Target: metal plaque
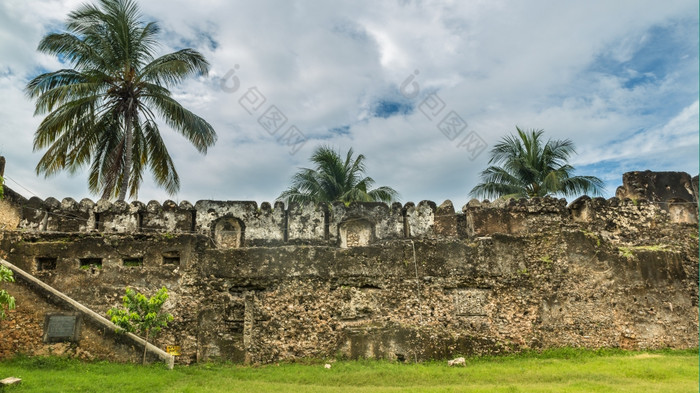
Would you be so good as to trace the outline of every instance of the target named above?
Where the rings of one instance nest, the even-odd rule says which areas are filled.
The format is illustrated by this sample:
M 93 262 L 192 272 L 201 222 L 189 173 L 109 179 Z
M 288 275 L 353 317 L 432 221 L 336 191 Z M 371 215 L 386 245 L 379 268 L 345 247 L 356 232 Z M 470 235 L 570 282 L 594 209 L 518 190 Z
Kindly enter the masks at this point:
M 80 337 L 81 317 L 79 314 L 46 314 L 45 319 L 43 341 L 46 342 L 79 341 Z

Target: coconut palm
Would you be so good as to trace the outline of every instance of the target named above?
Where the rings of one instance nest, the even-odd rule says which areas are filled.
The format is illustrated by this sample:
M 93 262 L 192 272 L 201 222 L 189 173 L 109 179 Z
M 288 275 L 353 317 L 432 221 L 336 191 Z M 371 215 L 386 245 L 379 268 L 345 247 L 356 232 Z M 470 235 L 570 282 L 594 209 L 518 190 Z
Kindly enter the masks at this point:
M 560 194 L 567 196 L 573 196 L 585 193 L 600 195 L 603 190 L 603 181 L 593 176 L 572 176 L 574 168 L 567 163 L 570 156 L 575 153 L 573 142 L 568 139 L 543 141 L 543 130 L 531 130 L 526 132 L 516 127 L 518 136 L 510 135 L 505 137 L 492 148 L 489 164 L 496 164 L 490 166 L 481 173 L 482 182 L 471 190 L 470 195 L 490 198 L 507 197 L 541 197 L 549 195 Z
M 353 148 L 349 149 L 343 161 L 340 153 L 326 146 L 320 146 L 315 151 L 311 158 L 317 169 L 303 168 L 293 176 L 291 186 L 278 197 L 288 202 L 333 202 L 337 201 L 346 202 L 370 202 L 375 201 L 390 202 L 398 197 L 398 193 L 394 189 L 385 186 L 371 189 L 374 183 L 373 179 L 364 175 L 365 169 L 365 156 L 361 154 L 353 159 Z
M 128 188 L 132 197 L 136 197 L 145 167 L 149 168 L 157 184 L 173 194 L 179 190 L 179 178 L 159 130 L 156 114 L 170 127 L 184 136 L 203 154 L 216 142 L 216 133 L 210 124 L 186 109 L 174 99 L 168 89 L 191 76 L 207 74 L 209 66 L 203 55 L 193 49 L 184 49 L 155 58 L 159 26 L 155 22 L 143 23 L 137 4 L 131 0 L 100 0 L 98 5 L 86 4 L 69 14 L 65 33 L 50 33 L 41 39 L 38 51 L 56 56 L 74 67 L 40 75 L 28 83 L 26 90 L 29 96 L 36 99 L 35 115 L 48 114 L 38 127 L 34 137 L 34 151 L 47 148 L 35 171 L 48 177 L 62 170 L 74 173 L 90 162 L 88 183 L 90 191 L 106 198 L 117 196 L 121 200 L 125 199 Z

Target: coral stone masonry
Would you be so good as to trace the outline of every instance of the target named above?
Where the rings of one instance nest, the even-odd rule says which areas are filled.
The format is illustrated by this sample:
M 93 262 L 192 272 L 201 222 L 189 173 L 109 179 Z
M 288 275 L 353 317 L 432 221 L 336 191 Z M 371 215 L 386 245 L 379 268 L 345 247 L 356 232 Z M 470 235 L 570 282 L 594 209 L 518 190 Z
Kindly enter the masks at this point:
M 686 348 L 698 347 L 698 226 L 697 193 L 689 174 L 637 172 L 624 175 L 625 184 L 617 191 L 622 198 L 579 198 L 572 202 L 551 198 L 470 202 L 457 212 L 451 202 L 394 203 L 296 204 L 220 201 L 132 203 L 65 199 L 26 199 L 6 187 L 0 206 L 1 235 L 0 252 L 4 259 L 101 315 L 118 303 L 126 285 L 149 295 L 164 285 L 171 295 L 165 307 L 176 318 L 156 340 L 157 347 L 180 346 L 179 364 L 216 359 L 260 363 L 311 357 L 383 358 L 406 361 L 557 347 Z M 34 295 L 18 289 L 17 311 L 0 324 L 0 332 L 12 331 L 11 338 L 23 352 L 47 351 L 41 342 L 43 316 Z M 65 352 L 88 358 L 106 357 L 104 339 L 93 354 L 85 340 L 64 344 L 74 349 Z M 131 359 L 122 348 L 108 356 Z M 0 354 L 7 356 L 13 347 L 0 343 Z M 20 310 L 33 310 L 36 319 Z

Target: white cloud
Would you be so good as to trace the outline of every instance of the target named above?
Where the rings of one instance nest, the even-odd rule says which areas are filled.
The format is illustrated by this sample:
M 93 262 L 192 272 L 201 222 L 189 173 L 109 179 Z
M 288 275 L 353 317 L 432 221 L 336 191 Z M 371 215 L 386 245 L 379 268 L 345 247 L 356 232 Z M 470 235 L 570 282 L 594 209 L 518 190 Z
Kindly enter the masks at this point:
M 234 4 L 224 1 L 154 1 L 140 1 L 145 17 L 158 20 L 162 28 L 163 53 L 191 45 L 205 54 L 211 65 L 210 77 L 191 80 L 172 91 L 183 104 L 213 124 L 220 138 L 204 158 L 180 136 L 164 128 L 163 133 L 181 177 L 182 188 L 176 199 L 238 199 L 273 200 L 284 188 L 297 166 L 308 166 L 308 157 L 315 146 L 324 143 L 366 154 L 369 173 L 381 185 L 390 185 L 402 193 L 402 201 L 451 198 L 457 206 L 465 202 L 488 158 L 486 151 L 473 161 L 437 130 L 437 120 L 427 120 L 420 111 L 384 119 L 370 116 L 377 100 L 402 100 L 416 107 L 429 91 L 437 92 L 449 109 L 456 112 L 491 145 L 517 126 L 545 129 L 552 138 L 572 138 L 578 147 L 577 165 L 591 165 L 606 160 L 624 164 L 596 169 L 602 178 L 621 178 L 620 168 L 631 162 L 654 169 L 662 155 L 664 166 L 697 173 L 697 123 L 698 3 L 691 0 L 570 3 L 498 1 L 480 2 L 429 1 L 373 2 L 287 2 L 263 1 Z M 34 51 L 42 34 L 55 29 L 82 0 L 27 2 L 11 0 L 0 4 L 0 111 L 0 148 L 8 160 L 7 174 L 43 197 L 87 197 L 85 175 L 62 176 L 46 181 L 32 172 L 41 153 L 32 153 L 32 135 L 40 119 L 32 117 L 32 105 L 21 89 L 38 70 L 60 68 L 57 60 Z M 294 156 L 237 103 L 247 89 L 254 85 L 267 97 L 266 105 L 276 105 L 301 132 L 314 137 Z M 423 95 L 411 100 L 398 96 L 399 86 L 416 68 Z M 641 62 L 654 58 L 652 44 L 671 47 L 674 58 L 657 57 L 664 70 L 645 70 Z M 219 80 L 236 65 L 241 87 L 235 94 L 222 91 Z M 147 181 L 140 193 L 140 199 L 167 199 L 167 195 Z M 674 33 L 654 42 L 659 27 Z M 330 133 L 329 129 L 348 126 L 347 134 Z M 647 82 L 630 85 L 630 79 L 647 76 Z M 676 37 L 692 37 L 684 47 Z M 679 149 L 683 145 L 694 144 L 694 149 Z

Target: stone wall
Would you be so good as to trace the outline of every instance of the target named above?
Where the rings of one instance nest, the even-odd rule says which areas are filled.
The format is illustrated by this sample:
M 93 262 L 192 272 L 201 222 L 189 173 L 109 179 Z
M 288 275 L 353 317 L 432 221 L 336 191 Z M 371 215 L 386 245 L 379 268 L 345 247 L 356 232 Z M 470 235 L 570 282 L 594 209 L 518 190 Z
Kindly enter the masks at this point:
M 645 348 L 686 348 L 698 346 L 697 303 L 697 224 L 673 220 L 671 214 L 652 204 L 582 198 L 568 206 L 556 199 L 467 204 L 460 219 L 436 221 L 436 211 L 449 212 L 449 205 L 420 204 L 412 207 L 413 221 L 423 225 L 423 237 L 405 237 L 407 209 L 375 204 L 308 209 L 317 218 L 300 225 L 308 236 L 297 244 L 285 243 L 277 229 L 268 246 L 255 236 L 237 247 L 223 247 L 203 233 L 135 233 L 15 231 L 4 232 L 0 246 L 7 259 L 102 314 L 117 303 L 126 285 L 149 294 L 165 284 L 172 295 L 166 306 L 176 319 L 156 342 L 158 346 L 181 345 L 183 363 L 212 359 L 265 362 L 312 356 L 382 357 L 392 359 L 425 359 L 463 354 L 496 353 L 563 346 Z M 259 213 L 250 206 L 250 218 L 274 222 L 274 211 Z M 318 230 L 327 213 L 338 218 L 327 220 L 335 235 Z M 246 235 L 253 224 L 241 220 Z M 377 217 L 395 217 L 381 222 Z
M 3 283 L 3 289 L 8 290 L 16 300 L 16 304 L 21 306 L 7 312 L 6 318 L 0 321 L 0 359 L 18 354 L 46 356 L 51 355 L 76 357 L 85 360 L 137 361 L 145 355 L 147 361 L 164 361 L 171 370 L 174 364 L 174 357 L 131 333 L 122 332 L 112 322 L 30 274 L 1 258 L 0 265 L 11 270 L 14 274 L 14 283 Z M 72 320 L 66 326 L 66 319 Z
M 387 205 L 383 203 L 335 203 L 331 205 L 293 204 L 287 208 L 282 202 L 258 204 L 252 201 L 199 201 L 193 206 L 188 202 L 167 201 L 162 205 L 155 201 L 144 204 L 137 201 L 133 203 L 83 200 L 79 203 L 70 198 L 59 201 L 51 197 L 43 201 L 36 197 L 16 203 L 5 201 L 0 206 L 0 213 L 9 227 L 32 232 L 128 234 L 140 233 L 183 234 L 202 234 L 224 248 L 292 245 L 330 245 L 347 247 L 347 237 L 360 240 L 350 242 L 355 245 L 367 245 L 384 241 L 427 238 L 464 239 L 498 233 L 520 234 L 582 222 L 596 223 L 601 231 L 614 232 L 621 230 L 636 232 L 641 227 L 679 223 L 695 225 L 698 219 L 697 204 L 676 198 L 661 203 L 644 199 L 592 198 L 584 196 L 567 205 L 564 199 L 545 198 L 500 200 L 493 202 L 472 200 L 456 214 L 450 201 L 445 201 L 438 209 L 433 201 L 423 201 L 416 205 L 412 203 Z
M 409 360 L 568 346 L 638 348 L 692 348 L 698 346 L 698 206 L 669 199 L 666 204 L 640 199 L 582 197 L 567 205 L 564 199 L 544 198 L 527 200 L 471 201 L 457 213 L 449 200 L 439 206 L 429 201 L 404 204 L 363 203 L 320 205 L 223 201 L 122 203 L 12 197 L 0 209 L 15 215 L 16 230 L 10 225 L 0 233 L 0 255 L 101 314 L 117 304 L 126 285 L 149 294 L 166 285 L 171 296 L 166 307 L 176 318 L 156 341 L 157 346 L 179 345 L 182 349 L 181 363 L 218 359 L 261 363 L 305 357 L 376 357 Z
M 44 356 L 55 355 L 60 356 L 65 355 L 86 360 L 94 360 L 103 359 L 115 361 L 129 361 L 136 362 L 140 360 L 139 351 L 131 348 L 127 345 L 115 345 L 114 338 L 109 335 L 105 336 L 104 331 L 88 323 L 81 322 L 81 338 L 79 342 L 44 342 L 42 338 L 44 333 L 45 314 L 50 313 L 70 314 L 71 310 L 49 302 L 42 296 L 21 283 L 2 285 L 14 296 L 19 307 L 7 313 L 7 318 L 0 321 L 0 330 L 2 334 L 0 341 L 0 359 L 10 357 L 17 353 Z
M 640 171 L 628 172 L 623 174 L 623 185 L 617 188 L 615 196 L 621 199 L 627 198 L 634 199 L 644 199 L 654 202 L 658 202 L 664 209 L 669 201 L 698 202 L 698 175 L 693 178 L 687 173 L 683 172 L 655 172 L 647 170 L 648 171 Z
M 102 313 L 117 304 L 126 284 L 149 294 L 164 284 L 172 294 L 166 308 L 176 316 L 171 326 L 155 342 L 160 346 L 181 345 L 183 363 L 209 359 L 266 362 L 312 356 L 382 357 L 392 359 L 425 359 L 466 354 L 513 352 L 521 349 L 566 346 L 639 348 L 688 348 L 697 346 L 697 229 L 689 226 L 677 229 L 677 236 L 686 236 L 687 241 L 655 243 L 652 237 L 640 237 L 636 244 L 609 240 L 580 226 L 533 234 L 510 235 L 497 233 L 467 241 L 439 240 L 392 241 L 381 245 L 343 248 L 324 246 L 293 246 L 220 249 L 210 247 L 202 235 L 179 235 L 167 240 L 155 234 L 145 238 L 122 235 L 108 238 L 109 246 L 97 247 L 104 240 L 98 233 L 84 238 L 60 239 L 48 235 L 6 234 L 2 249 L 10 248 L 9 259 L 34 272 L 37 277 Z M 118 252 L 146 248 L 151 249 L 140 266 L 121 266 Z M 81 268 L 78 259 L 85 248 L 105 258 L 101 269 Z M 187 248 L 178 267 L 161 263 L 158 254 L 179 247 Z M 34 255 L 58 256 L 55 269 L 37 270 Z

